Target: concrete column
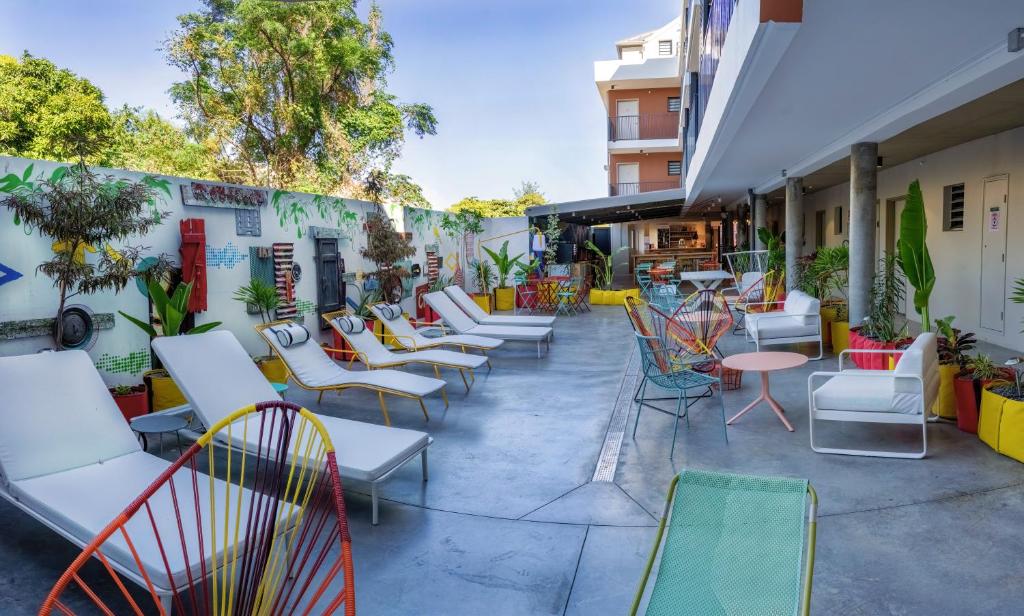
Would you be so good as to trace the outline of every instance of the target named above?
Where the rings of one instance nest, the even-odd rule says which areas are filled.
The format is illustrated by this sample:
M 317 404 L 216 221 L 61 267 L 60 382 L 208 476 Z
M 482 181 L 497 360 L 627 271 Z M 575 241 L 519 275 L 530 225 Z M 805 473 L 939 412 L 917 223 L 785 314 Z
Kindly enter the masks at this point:
M 787 178 L 786 189 L 785 214 L 785 255 L 786 269 L 785 274 L 787 291 L 793 289 L 798 278 L 797 271 L 797 262 L 802 255 L 804 224 L 803 189 L 802 178 Z
M 757 228 L 768 228 L 767 215 L 767 204 L 766 195 L 762 194 L 758 194 L 754 196 L 753 216 L 753 229 L 754 229 L 752 246 L 757 250 L 763 250 L 767 247 L 757 238 Z
M 849 280 L 849 319 L 851 326 L 860 324 L 869 313 L 870 307 L 870 294 L 874 269 L 877 202 L 877 143 L 858 143 L 851 146 L 850 169 Z

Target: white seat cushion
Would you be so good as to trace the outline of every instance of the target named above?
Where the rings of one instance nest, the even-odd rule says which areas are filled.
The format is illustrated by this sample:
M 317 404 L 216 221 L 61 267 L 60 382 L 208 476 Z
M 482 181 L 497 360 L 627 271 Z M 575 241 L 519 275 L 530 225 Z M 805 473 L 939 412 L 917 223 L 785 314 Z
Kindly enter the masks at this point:
M 478 325 L 468 331 L 473 335 L 477 335 L 492 338 L 498 338 L 503 340 L 524 341 L 538 341 L 546 339 L 550 336 L 552 329 L 549 327 L 521 327 L 490 325 Z
M 856 370 L 851 370 L 849 375 L 841 375 L 830 378 L 813 392 L 814 407 L 820 410 L 879 412 L 892 412 L 908 414 L 919 414 L 921 409 L 920 395 L 908 393 L 895 393 L 895 378 L 886 376 L 858 377 Z
M 111 522 L 170 466 L 166 460 L 138 451 L 117 458 L 63 472 L 12 482 L 11 493 L 20 502 L 83 542 L 90 541 Z M 143 508 L 124 526 L 146 570 L 155 584 L 168 591 L 167 568 L 178 587 L 187 583 L 186 567 L 173 500 L 169 488 L 163 486 L 148 500 L 167 558 L 166 568 L 148 515 Z M 192 471 L 183 467 L 174 474 L 177 499 L 193 577 L 201 576 Z M 243 489 L 239 507 L 237 486 L 230 490 L 230 507 L 225 507 L 226 483 L 215 479 L 213 494 L 217 500 L 216 510 L 223 520 L 224 511 L 229 511 L 228 524 L 233 528 L 235 519 L 247 520 L 250 490 Z M 116 533 L 107 540 L 103 553 L 131 571 L 139 570 L 121 533 Z M 210 519 L 210 491 L 209 476 L 199 474 L 199 504 L 205 521 Z M 206 570 L 210 570 L 212 541 L 208 524 L 204 522 L 204 548 L 206 556 Z M 221 553 L 224 536 L 219 535 L 217 552 Z
M 785 314 L 781 312 L 770 312 L 766 313 L 749 313 L 745 315 L 745 326 L 751 335 L 761 340 L 783 338 L 817 336 L 819 332 L 817 323 L 805 323 L 803 317 Z
M 452 300 L 450 296 L 442 291 L 424 294 L 423 299 L 452 329 L 461 334 L 469 333 L 473 328 L 478 326 L 478 323 L 471 318 Z
M 532 316 L 490 315 L 481 307 L 460 287 L 453 285 L 444 289 L 451 299 L 471 318 L 478 323 L 489 325 L 518 326 L 551 326 L 555 321 L 555 316 Z
M 491 350 L 500 347 L 504 342 L 503 340 L 475 335 L 465 335 L 461 334 L 445 335 L 434 337 L 427 337 L 417 332 L 416 337 L 416 343 L 419 348 L 430 346 L 439 346 L 444 345 L 459 346 L 463 345 L 470 347 Z
M 87 353 L 83 351 L 62 351 L 0 358 L 0 389 L 4 397 L 0 412 L 0 472 L 6 480 L 13 481 L 64 471 L 105 461 L 140 450 L 139 443 L 116 405 Z
M 478 368 L 487 362 L 487 357 L 480 355 L 476 355 L 448 350 L 439 350 L 426 350 L 403 353 L 392 353 L 396 360 L 407 362 L 418 362 L 444 364 L 461 368 L 472 369 Z

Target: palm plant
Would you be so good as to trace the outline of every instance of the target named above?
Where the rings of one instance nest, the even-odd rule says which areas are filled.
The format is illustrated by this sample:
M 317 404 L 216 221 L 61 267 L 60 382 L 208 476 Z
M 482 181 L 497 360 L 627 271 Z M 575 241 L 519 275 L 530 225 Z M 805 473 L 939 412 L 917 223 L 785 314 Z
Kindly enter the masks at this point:
M 849 263 L 849 248 L 846 246 L 820 247 L 812 259 L 807 262 L 802 272 L 800 285 L 802 290 L 824 302 L 833 299 L 839 299 L 846 300 L 846 293 Z
M 521 276 L 525 279 L 535 271 L 540 265 L 540 261 L 537 259 L 531 256 L 528 262 L 524 263 L 520 261 L 516 267 L 516 274 Z
M 913 302 L 915 310 L 922 318 L 922 331 L 931 331 L 929 311 L 929 299 L 935 284 L 936 278 L 926 241 L 927 223 L 922 194 L 918 180 L 914 180 L 909 187 L 904 209 L 901 215 L 897 256 L 899 265 L 914 290 Z
M 781 272 L 785 270 L 785 252 L 784 247 L 785 235 L 784 233 L 776 235 L 769 229 L 765 227 L 761 227 L 757 229 L 758 239 L 766 246 L 767 252 L 767 256 L 766 271 L 777 271 Z
M 181 334 L 181 327 L 188 313 L 188 302 L 193 287 L 192 283 L 179 283 L 170 297 L 158 280 L 150 280 L 148 284 L 149 295 L 160 323 L 159 332 L 150 322 L 135 318 L 119 310 L 121 315 L 144 331 L 152 337 L 165 336 L 175 336 Z M 197 334 L 209 331 L 219 326 L 222 322 L 216 321 L 191 328 L 186 334 Z
M 585 243 L 586 247 L 597 255 L 598 264 L 595 268 L 595 282 L 600 289 L 605 290 L 611 290 L 613 283 L 613 260 L 614 256 L 628 247 L 620 247 L 609 254 L 605 254 L 602 250 L 588 239 Z
M 870 312 L 864 327 L 865 334 L 876 340 L 884 342 L 894 342 L 903 338 L 906 332 L 906 323 L 901 328 L 897 323 L 900 307 L 905 303 L 905 290 L 903 282 L 897 274 L 897 261 L 895 255 L 887 254 L 879 261 L 880 267 L 875 275 L 872 288 Z
M 480 289 L 480 293 L 486 295 L 490 294 L 491 290 L 495 285 L 497 277 L 494 268 L 490 262 L 485 260 L 474 259 L 470 265 L 476 283 Z
M 252 278 L 249 283 L 236 290 L 233 299 L 256 309 L 261 318 L 261 323 L 266 323 L 271 320 L 271 314 L 280 304 L 280 299 L 276 288 L 256 278 Z
M 497 288 L 502 289 L 507 288 L 507 280 L 513 269 L 520 263 L 520 259 L 524 256 L 524 252 L 518 255 L 510 258 L 508 252 L 508 248 L 509 242 L 506 240 L 502 245 L 499 251 L 495 252 L 487 247 L 481 246 L 482 250 L 493 260 L 497 275 Z
M 428 290 L 430 292 L 435 292 L 442 291 L 446 287 L 454 284 L 454 276 L 443 274 L 438 274 L 438 277 L 431 284 Z
M 376 318 L 369 307 L 380 301 L 383 296 L 380 288 L 369 291 L 363 292 L 357 305 L 352 312 L 354 316 L 366 319 Z

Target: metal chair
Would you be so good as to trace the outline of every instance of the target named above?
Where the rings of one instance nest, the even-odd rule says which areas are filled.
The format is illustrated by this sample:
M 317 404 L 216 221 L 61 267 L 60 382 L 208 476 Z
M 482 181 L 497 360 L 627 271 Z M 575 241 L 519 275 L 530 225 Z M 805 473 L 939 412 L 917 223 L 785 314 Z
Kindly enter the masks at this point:
M 649 298 L 653 283 L 653 279 L 649 272 L 649 263 L 647 268 L 641 269 L 638 267 L 635 274 L 636 280 L 640 290 L 641 295 Z
M 518 273 L 514 275 L 514 314 L 518 314 L 520 309 L 534 313 L 538 308 L 538 291 L 535 285 L 531 290 L 527 277 Z
M 780 271 L 770 270 L 753 282 L 745 283 L 745 288 L 742 292 L 732 303 L 732 309 L 741 315 L 741 318 L 736 318 L 733 333 L 738 334 L 745 330 L 745 314 L 752 313 L 771 312 L 779 309 L 778 303 L 785 297 L 785 273 Z M 753 276 L 748 274 L 748 278 Z
M 806 479 L 752 476 L 686 469 L 672 480 L 652 550 L 630 611 L 631 616 L 638 614 L 655 561 L 661 553 L 658 571 L 646 609 L 647 616 L 675 614 L 809 615 L 815 555 L 817 494 Z
M 563 313 L 567 315 L 571 315 L 576 314 L 575 299 L 575 293 L 573 289 L 581 284 L 578 278 L 558 281 L 558 285 L 555 291 L 556 301 L 555 314 Z
M 695 292 L 682 301 L 678 308 L 668 317 L 666 333 L 672 341 L 696 354 L 704 354 L 721 358 L 725 357 L 718 348 L 717 343 L 726 332 L 732 327 L 734 319 L 724 296 L 716 290 L 706 289 Z

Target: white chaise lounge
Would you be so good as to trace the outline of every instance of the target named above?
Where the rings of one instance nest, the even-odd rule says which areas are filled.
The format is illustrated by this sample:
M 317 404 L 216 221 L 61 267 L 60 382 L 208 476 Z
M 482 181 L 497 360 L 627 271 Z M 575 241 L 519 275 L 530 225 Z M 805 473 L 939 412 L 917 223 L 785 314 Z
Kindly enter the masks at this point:
M 927 452 L 927 419 L 939 389 L 937 342 L 935 333 L 927 332 L 919 335 L 911 346 L 902 353 L 893 371 L 875 370 L 843 369 L 843 357 L 853 353 L 876 353 L 893 354 L 892 350 L 845 350 L 839 355 L 839 372 L 814 372 L 808 379 L 810 443 L 813 450 L 820 453 L 901 458 L 923 458 Z M 911 425 L 921 426 L 922 442 L 920 451 L 907 452 L 821 447 L 816 444 L 814 427 L 817 420 Z
M 156 338 L 153 348 L 203 424 L 208 427 L 237 409 L 257 402 L 281 399 L 235 337 L 228 331 L 215 331 L 197 335 Z M 371 488 L 372 524 L 378 524 L 378 486 L 403 465 L 420 455 L 424 482 L 427 478 L 427 449 L 432 440 L 426 432 L 382 426 L 318 414 L 334 445 L 341 478 L 370 483 Z M 239 448 L 252 448 L 240 435 L 235 435 L 234 441 L 223 445 Z
M 520 341 L 537 342 L 537 356 L 541 357 L 541 342 L 549 344 L 552 334 L 552 327 L 482 325 L 474 321 L 454 303 L 450 296 L 443 292 L 433 292 L 424 295 L 424 299 L 431 308 L 440 315 L 443 321 L 459 334 L 482 336 L 510 341 Z
M 457 347 L 464 351 L 468 349 L 475 349 L 484 352 L 498 348 L 503 344 L 503 340 L 474 335 L 452 334 L 446 334 L 444 329 L 440 322 L 422 327 L 416 327 L 403 315 L 389 319 L 384 314 L 378 306 L 371 306 L 370 310 L 383 323 L 385 328 L 400 346 L 408 350 L 416 351 L 449 346 Z M 439 335 L 428 337 L 425 332 L 431 332 Z
M 0 357 L 0 385 L 6 399 L 0 409 L 0 496 L 77 546 L 85 547 L 172 464 L 143 451 L 87 354 L 81 350 L 10 357 Z M 200 578 L 202 569 L 195 516 L 178 516 L 170 490 L 159 490 L 148 499 L 157 533 L 146 515 L 133 518 L 124 525 L 132 543 L 130 548 L 121 533 L 116 533 L 104 543 L 104 554 L 117 572 L 145 589 L 148 585 L 132 553 L 133 549 L 166 609 L 175 590 L 161 584 L 170 578 L 177 589 L 187 585 L 187 577 Z M 214 479 L 214 490 L 193 491 L 192 472 L 182 467 L 173 476 L 179 506 L 191 510 L 197 505 L 209 516 L 212 493 L 216 510 L 224 512 L 224 482 Z M 185 537 L 190 563 L 181 550 L 161 549 L 156 534 L 168 538 Z M 248 490 L 242 490 L 242 506 L 226 518 L 230 525 L 248 514 Z M 206 530 L 207 551 L 214 544 Z M 208 552 L 205 567 L 210 571 L 211 556 Z
M 556 316 L 491 315 L 486 312 L 460 287 L 456 285 L 444 287 L 444 292 L 474 321 L 483 325 L 508 326 L 535 326 L 544 327 L 554 325 Z
M 819 352 L 812 360 L 820 360 L 823 356 L 820 305 L 819 300 L 799 290 L 792 290 L 787 294 L 782 311 L 766 312 L 747 312 L 744 318 L 747 339 L 754 342 L 758 351 L 762 346 L 808 342 L 818 342 Z
M 372 331 L 367 330 L 364 319 L 349 315 L 347 310 L 325 313 L 322 317 L 339 335 L 343 337 L 362 362 L 370 369 L 392 368 L 415 364 L 432 365 L 436 378 L 441 379 L 439 367 L 453 368 L 459 371 L 467 391 L 471 388 L 464 371 L 469 371 L 472 378 L 472 370 L 488 363 L 488 357 L 441 349 L 416 351 L 397 353 L 387 348 Z M 393 318 L 401 316 L 401 307 L 397 305 L 378 305 L 381 314 Z

